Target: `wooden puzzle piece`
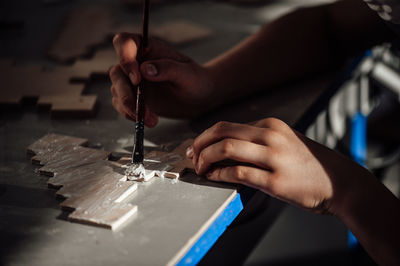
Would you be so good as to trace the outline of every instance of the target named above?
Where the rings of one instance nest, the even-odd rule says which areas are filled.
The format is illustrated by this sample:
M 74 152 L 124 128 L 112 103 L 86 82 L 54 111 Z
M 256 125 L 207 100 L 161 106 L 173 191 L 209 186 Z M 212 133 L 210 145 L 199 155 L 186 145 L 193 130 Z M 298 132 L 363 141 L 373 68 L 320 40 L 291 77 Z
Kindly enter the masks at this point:
M 155 26 L 150 29 L 151 35 L 155 37 L 163 40 L 171 44 L 177 45 L 191 42 L 206 38 L 212 35 L 212 31 L 209 29 L 202 26 L 189 21 L 183 20 L 177 21 L 172 21 L 161 25 Z
M 103 44 L 111 40 L 114 35 L 119 32 L 138 32 L 141 30 L 140 23 L 136 24 L 126 24 L 118 25 L 111 17 L 109 10 L 104 7 L 96 5 L 78 9 L 71 12 L 64 21 L 64 25 L 60 30 L 58 37 L 54 42 L 48 52 L 48 56 L 57 62 L 66 63 L 72 62 L 79 58 L 82 59 L 72 68 L 68 68 L 76 75 L 86 77 L 91 74 L 100 71 L 102 74 L 104 70 L 104 62 L 91 63 L 92 59 L 83 59 L 84 56 L 88 56 L 93 52 L 94 48 Z M 113 62 L 116 57 L 114 50 L 111 50 Z M 109 61 L 105 61 L 109 68 Z M 110 58 L 107 53 L 106 59 Z M 99 59 L 102 56 L 96 55 Z
M 165 23 L 159 24 L 153 24 L 150 28 L 150 33 L 151 37 L 157 38 L 174 45 L 179 45 L 188 43 L 206 38 L 212 36 L 212 30 L 201 25 L 192 22 L 187 20 L 173 20 Z M 136 24 L 123 24 L 113 28 L 113 35 L 119 32 L 123 32 L 140 33 L 141 29 L 140 25 Z
M 61 197 L 66 199 L 59 205 L 64 209 L 73 211 L 67 218 L 72 221 L 90 224 L 111 229 L 116 229 L 129 219 L 137 210 L 137 206 L 124 202 L 137 188 L 137 184 L 133 182 L 121 182 L 120 180 L 123 176 L 120 166 L 106 160 L 111 152 L 82 147 L 87 143 L 87 139 L 76 138 L 53 134 L 48 134 L 31 145 L 27 149 L 29 154 L 35 155 L 32 159 L 33 163 L 38 163 L 44 166 L 39 169 L 39 173 L 53 176 L 49 180 L 49 186 L 60 188 L 57 192 L 57 196 Z
M 44 165 L 45 161 L 41 162 L 41 158 L 45 158 L 49 152 L 53 153 L 56 152 L 60 152 L 65 149 L 71 149 L 76 146 L 83 146 L 87 144 L 88 140 L 86 139 L 67 136 L 55 134 L 48 134 L 46 135 L 29 146 L 28 145 L 27 151 L 28 155 L 35 156 L 31 159 L 34 163 Z
M 117 162 L 107 161 L 110 152 L 83 147 L 88 143 L 86 139 L 72 137 L 54 134 L 48 134 L 31 145 L 27 148 L 28 154 L 32 155 L 32 162 L 43 166 L 39 169 L 39 173 L 51 176 L 48 182 L 49 187 L 57 188 L 56 196 L 66 199 L 60 205 L 62 209 L 72 212 L 67 216 L 70 221 L 99 226 L 114 230 L 118 228 L 133 216 L 138 207 L 124 201 L 139 187 L 135 181 L 124 181 L 124 169 L 121 164 L 124 160 Z M 187 140 L 170 153 L 155 151 L 146 155 L 149 171 L 153 171 L 153 175 L 161 176 L 162 169 L 168 169 L 164 177 L 176 178 L 187 169 L 194 169 L 191 161 L 185 157 L 185 150 L 194 140 Z
M 21 105 L 24 99 L 35 99 L 39 110 L 50 110 L 51 118 L 74 117 L 91 117 L 95 114 L 95 110 L 97 99 L 97 95 L 82 95 L 85 84 L 70 83 L 71 69 L 73 69 L 76 74 L 81 67 L 77 69 L 69 66 L 68 71 L 63 72 L 43 71 L 42 67 L 37 65 L 29 66 L 17 66 L 9 65 L 8 67 L 4 67 L 0 73 L 0 77 L 4 85 L 7 89 L 0 95 L 0 105 L 13 106 L 17 106 Z M 104 62 L 101 66 L 107 71 Z
M 64 97 L 64 99 L 58 96 L 51 100 L 50 104 L 51 106 L 51 118 L 86 118 L 93 117 L 96 111 L 97 95 L 82 95 L 84 96 L 72 97 Z M 43 104 L 44 99 L 40 96 L 38 103 L 39 105 Z
M 64 25 L 58 36 L 58 37 L 52 45 L 48 52 L 48 56 L 57 61 L 65 63 L 73 60 L 81 56 L 89 54 L 91 47 L 104 43 L 110 32 L 112 27 L 112 20 L 109 11 L 104 7 L 93 5 L 86 7 L 77 9 L 71 12 L 64 21 Z
M 117 57 L 114 49 L 101 49 L 96 52 L 92 58 L 88 59 L 82 59 L 77 61 L 71 66 L 63 66 L 55 68 L 52 73 L 56 76 L 71 81 L 81 81 L 85 82 L 89 80 L 91 76 L 108 76 L 108 71 L 112 65 L 117 63 Z
M 57 61 L 63 63 L 71 62 L 81 57 L 90 55 L 94 48 L 104 43 L 112 38 L 117 32 L 134 32 L 139 33 L 141 30 L 140 21 L 134 24 L 129 24 L 117 25 L 111 15 L 107 8 L 99 6 L 89 6 L 87 7 L 78 9 L 71 12 L 66 18 L 57 38 L 52 45 L 48 52 L 48 56 Z M 186 20 L 169 21 L 168 23 L 151 26 L 150 31 L 151 35 L 158 38 L 175 45 L 191 42 L 208 37 L 212 34 L 211 30 L 202 26 Z M 135 6 L 140 1 L 127 1 Z

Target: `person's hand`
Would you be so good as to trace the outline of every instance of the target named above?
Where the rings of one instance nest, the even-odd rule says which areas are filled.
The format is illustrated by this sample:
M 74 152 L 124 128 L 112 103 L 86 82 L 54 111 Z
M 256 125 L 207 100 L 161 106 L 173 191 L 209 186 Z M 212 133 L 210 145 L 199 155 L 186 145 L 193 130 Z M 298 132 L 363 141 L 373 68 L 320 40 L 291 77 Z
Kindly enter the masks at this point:
M 138 49 L 141 44 L 141 39 L 139 35 L 127 33 L 118 33 L 113 40 L 114 47 L 119 58 L 119 63 L 111 68 L 110 73 L 110 78 L 112 82 L 111 90 L 113 97 L 112 101 L 114 108 L 126 118 L 135 121 L 136 117 L 135 113 L 136 103 L 136 92 L 135 88 L 141 81 L 145 80 L 144 89 L 146 106 L 145 123 L 147 126 L 152 127 L 156 125 L 158 120 L 157 115 L 162 115 L 172 117 L 188 117 L 193 116 L 204 110 L 209 104 L 206 99 L 210 97 L 212 89 L 212 83 L 206 69 L 186 56 L 180 53 L 158 40 L 150 39 L 149 43 L 148 52 L 145 53 L 144 58 L 140 58 L 141 64 L 137 61 Z
M 342 203 L 351 192 L 355 186 L 360 187 L 360 183 L 366 182 L 367 178 L 360 182 L 359 177 L 370 173 L 364 169 L 343 156 L 309 139 L 292 129 L 286 124 L 280 120 L 272 118 L 268 118 L 256 122 L 250 125 L 225 122 L 220 122 L 205 131 L 195 139 L 194 143 L 187 151 L 187 157 L 192 158 L 197 174 L 202 175 L 206 174 L 207 178 L 214 181 L 219 181 L 239 183 L 258 189 L 275 197 L 290 203 L 312 211 L 336 214 Z M 230 164 L 226 165 L 227 160 Z

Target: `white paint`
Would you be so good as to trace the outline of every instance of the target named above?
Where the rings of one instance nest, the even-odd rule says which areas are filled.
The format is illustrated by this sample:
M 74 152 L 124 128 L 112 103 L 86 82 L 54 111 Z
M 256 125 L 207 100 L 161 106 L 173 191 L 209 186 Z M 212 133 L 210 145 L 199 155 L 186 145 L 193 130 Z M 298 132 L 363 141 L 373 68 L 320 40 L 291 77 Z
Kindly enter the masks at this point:
M 136 213 L 138 208 L 137 207 L 136 205 L 132 205 L 132 209 L 121 217 L 115 222 L 111 225 L 111 229 L 114 230 L 118 229 L 120 226 L 127 222 L 132 215 Z
M 129 188 L 118 197 L 115 201 L 115 203 L 119 203 L 123 201 L 130 196 L 133 192 L 137 190 L 138 185 L 135 183 L 133 183 Z
M 123 178 L 120 179 L 120 181 L 128 181 L 147 182 L 149 181 L 156 176 L 161 178 L 165 178 L 175 179 L 175 180 L 179 178 L 180 176 L 180 174 L 179 173 L 156 170 L 145 169 L 145 174 L 142 176 L 130 176 L 124 175 Z
M 134 181 L 138 179 L 144 179 L 146 175 L 145 169 L 143 164 L 142 163 L 138 164 L 137 163 L 133 163 L 126 166 L 125 174 L 128 180 Z

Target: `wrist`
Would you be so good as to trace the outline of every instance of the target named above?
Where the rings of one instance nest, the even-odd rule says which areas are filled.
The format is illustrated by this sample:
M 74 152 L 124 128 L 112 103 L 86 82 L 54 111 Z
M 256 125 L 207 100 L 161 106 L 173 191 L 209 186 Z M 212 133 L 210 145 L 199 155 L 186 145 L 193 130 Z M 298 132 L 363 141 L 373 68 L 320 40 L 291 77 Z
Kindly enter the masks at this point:
M 204 78 L 205 83 L 204 98 L 203 96 L 204 101 L 204 105 L 207 106 L 207 109 L 213 109 L 223 104 L 224 102 L 224 98 L 226 98 L 226 94 L 223 89 L 220 82 L 219 77 L 217 70 L 215 66 L 211 64 L 206 64 L 201 66 Z
M 376 194 L 376 189 L 383 185 L 366 169 L 358 165 L 354 165 L 354 169 L 349 170 L 346 175 L 340 178 L 343 183 L 337 186 L 341 188 L 335 190 L 332 202 L 332 213 L 344 222 L 347 223 L 349 219 L 355 215 L 359 215 L 363 211 L 368 209 L 366 207 L 374 197 L 373 195 Z

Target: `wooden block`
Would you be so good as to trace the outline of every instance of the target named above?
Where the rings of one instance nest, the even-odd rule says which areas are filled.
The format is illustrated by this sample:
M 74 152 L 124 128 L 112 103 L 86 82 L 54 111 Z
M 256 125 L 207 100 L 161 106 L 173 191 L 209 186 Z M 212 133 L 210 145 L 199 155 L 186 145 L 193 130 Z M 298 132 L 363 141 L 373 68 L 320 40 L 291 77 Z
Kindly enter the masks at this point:
M 88 55 L 93 47 L 94 46 L 101 44 L 105 42 L 112 28 L 112 20 L 109 11 L 104 7 L 95 5 L 75 10 L 70 13 L 65 20 L 62 28 L 59 33 L 58 37 L 52 45 L 48 52 L 48 56 L 57 61 L 65 63 L 70 62 L 81 56 Z
M 103 49 L 96 52 L 92 58 L 88 59 L 82 59 L 75 62 L 72 66 L 68 66 L 58 67 L 53 71 L 53 75 L 71 81 L 80 81 L 87 82 L 91 76 L 108 76 L 108 72 L 112 65 L 117 64 L 117 57 L 115 51 L 112 49 Z
M 64 150 L 60 152 L 46 154 L 46 156 L 42 156 L 41 162 L 44 162 L 44 166 L 38 170 L 41 172 L 39 173 L 51 176 L 71 170 L 87 164 L 93 163 L 99 160 L 104 160 L 108 158 L 111 152 L 100 150 L 98 150 L 77 146 L 69 150 Z
M 166 23 L 162 25 L 155 26 L 150 29 L 150 31 L 153 36 L 175 45 L 183 44 L 206 38 L 212 35 L 212 31 L 211 30 L 200 25 L 195 24 L 189 21 L 181 20 L 179 21 L 175 21 Z
M 48 134 L 29 146 L 27 150 L 28 154 L 33 155 L 32 161 L 43 166 L 38 171 L 51 177 L 48 182 L 49 187 L 57 188 L 56 196 L 66 199 L 60 204 L 61 208 L 72 212 L 67 216 L 70 221 L 99 226 L 114 230 L 131 218 L 137 210 L 137 206 L 124 202 L 138 187 L 136 182 L 128 181 L 124 177 L 125 170 L 122 166 L 124 159 L 119 162 L 106 161 L 110 152 L 83 147 L 87 143 L 86 139 L 72 137 L 54 134 Z M 181 144 L 170 153 L 154 151 L 146 155 L 147 177 L 151 178 L 155 176 L 177 178 L 187 169 L 194 169 L 191 161 L 185 157 L 186 148 L 194 142 L 190 139 Z
M 48 153 L 58 152 L 65 149 L 71 149 L 76 146 L 82 146 L 87 144 L 89 140 L 85 139 L 51 133 L 46 135 L 29 146 L 28 145 L 27 151 L 29 155 L 36 155 L 32 159 L 32 161 L 40 163 L 41 158 L 45 158 Z M 44 162 L 40 164 L 43 165 Z
M 132 217 L 137 210 L 137 206 L 124 202 L 137 188 L 137 184 L 133 182 L 124 182 L 119 180 L 123 177 L 123 169 L 117 164 L 112 162 L 106 161 L 110 152 L 83 147 L 81 145 L 88 143 L 86 139 L 76 138 L 53 134 L 48 134 L 28 147 L 28 153 L 36 155 L 31 159 L 45 166 L 39 169 L 40 173 L 53 176 L 49 181 L 49 186 L 60 188 L 57 192 L 57 195 L 66 199 L 59 205 L 64 209 L 73 211 L 67 218 L 71 221 L 104 227 L 110 229 L 115 230 Z
M 95 114 L 95 109 L 97 101 L 97 95 L 85 95 L 74 98 L 66 98 L 63 100 L 59 98 L 54 100 L 53 100 L 51 108 L 51 118 L 84 118 L 93 117 Z
M 20 105 L 23 99 L 28 98 L 33 100 L 37 100 L 38 110 L 51 110 L 51 114 L 53 118 L 60 118 L 61 116 L 71 118 L 80 117 L 92 117 L 95 113 L 95 108 L 97 100 L 97 95 L 90 95 L 82 96 L 85 84 L 70 84 L 70 73 L 57 74 L 60 72 L 43 71 L 42 67 L 36 65 L 30 66 L 13 66 L 11 65 L 0 72 L 0 78 L 7 89 L 0 95 L 0 105 Z M 88 69 L 85 73 L 89 73 Z

